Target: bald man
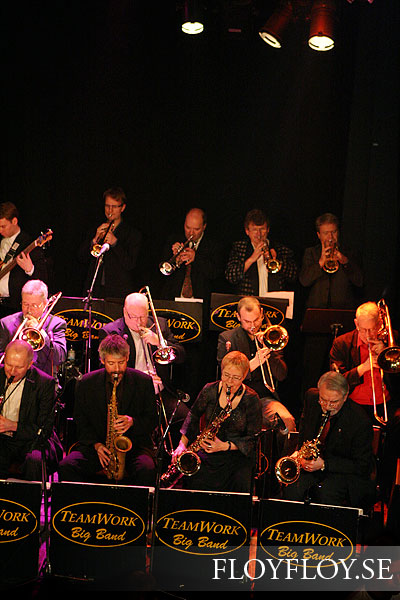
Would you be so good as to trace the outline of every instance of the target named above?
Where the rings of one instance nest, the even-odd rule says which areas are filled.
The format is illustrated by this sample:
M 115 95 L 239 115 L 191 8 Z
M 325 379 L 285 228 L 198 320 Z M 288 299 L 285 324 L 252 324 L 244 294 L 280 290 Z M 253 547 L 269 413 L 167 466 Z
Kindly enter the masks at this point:
M 41 448 L 42 443 L 46 449 L 47 472 L 54 472 L 57 466 L 58 458 L 62 458 L 62 447 L 53 426 L 53 411 L 55 399 L 55 389 L 54 380 L 47 374 L 33 366 L 34 353 L 30 345 L 20 339 L 9 343 L 5 350 L 4 363 L 0 370 L 0 480 L 8 477 L 10 465 L 17 464 L 19 468 L 18 477 L 27 480 L 41 481 L 42 477 Z
M 220 246 L 206 234 L 207 222 L 206 212 L 199 208 L 191 208 L 186 215 L 184 223 L 184 238 L 177 242 L 178 236 L 170 237 L 165 247 L 163 259 L 167 260 L 171 255 L 176 256 L 177 269 L 169 275 L 163 277 L 161 298 L 173 300 L 177 297 L 200 298 L 208 305 L 210 294 L 214 284 L 218 277 L 222 275 L 224 262 Z M 184 244 L 187 245 L 180 251 Z

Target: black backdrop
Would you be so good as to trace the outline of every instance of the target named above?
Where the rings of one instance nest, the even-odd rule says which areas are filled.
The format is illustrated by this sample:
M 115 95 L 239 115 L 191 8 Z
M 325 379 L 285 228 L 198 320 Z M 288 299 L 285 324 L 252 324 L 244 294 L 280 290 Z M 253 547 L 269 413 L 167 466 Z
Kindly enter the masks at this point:
M 396 319 L 398 300 L 394 285 L 398 262 L 398 102 L 399 8 L 397 0 L 340 2 L 339 32 L 335 50 L 323 54 L 312 51 L 306 44 L 307 25 L 302 21 L 290 27 L 284 48 L 276 51 L 262 42 L 256 32 L 242 39 L 222 35 L 218 1 L 208 3 L 209 29 L 198 37 L 181 34 L 174 0 L 158 3 L 130 0 L 22 0 L 18 3 L 7 0 L 1 4 L 3 99 L 1 197 L 19 206 L 22 226 L 35 236 L 49 226 L 55 235 L 47 254 L 55 266 L 50 284 L 51 292 L 62 290 L 65 295 L 82 295 L 83 274 L 76 262 L 76 248 L 89 229 L 103 221 L 102 191 L 111 185 L 122 185 L 130 201 L 125 215 L 143 231 L 145 242 L 137 275 L 137 287 L 150 283 L 156 298 L 163 241 L 170 232 L 181 229 L 185 211 L 192 206 L 202 206 L 208 212 L 210 233 L 219 237 L 228 251 L 231 241 L 241 236 L 243 216 L 248 209 L 261 205 L 271 215 L 273 236 L 293 248 L 300 263 L 303 248 L 315 242 L 314 218 L 327 210 L 344 217 L 343 234 L 352 240 L 362 256 L 366 277 L 365 298 L 376 300 L 387 293 Z M 254 24 L 270 14 L 277 1 L 255 2 L 260 11 Z

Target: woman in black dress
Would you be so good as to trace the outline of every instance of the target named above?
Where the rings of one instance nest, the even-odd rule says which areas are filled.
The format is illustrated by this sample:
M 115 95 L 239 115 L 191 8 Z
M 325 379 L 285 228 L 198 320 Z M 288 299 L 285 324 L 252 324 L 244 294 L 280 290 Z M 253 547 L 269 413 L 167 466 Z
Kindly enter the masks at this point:
M 181 429 L 181 439 L 172 456 L 172 463 L 176 462 L 177 458 L 188 449 L 202 431 L 210 426 L 230 402 L 231 410 L 228 417 L 222 421 L 213 440 L 206 437 L 201 441 L 200 448 L 197 453 L 201 461 L 200 469 L 193 475 L 183 477 L 183 487 L 189 489 L 217 491 L 247 492 L 251 490 L 252 473 L 255 465 L 255 455 L 257 436 L 262 428 L 262 410 L 259 396 L 243 383 L 249 369 L 249 361 L 243 353 L 236 351 L 226 354 L 221 363 L 221 379 L 205 385 L 199 394 Z

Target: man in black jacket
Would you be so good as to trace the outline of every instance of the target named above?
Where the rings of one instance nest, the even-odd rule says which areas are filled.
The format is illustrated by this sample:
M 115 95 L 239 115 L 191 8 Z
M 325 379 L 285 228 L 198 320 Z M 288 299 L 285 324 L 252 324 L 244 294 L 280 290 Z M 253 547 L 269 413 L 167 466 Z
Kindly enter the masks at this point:
M 27 233 L 21 230 L 19 223 L 19 214 L 15 205 L 10 202 L 0 203 L 0 234 L 2 238 L 0 244 L 0 260 L 3 264 L 0 273 L 0 316 L 5 316 L 19 310 L 21 298 L 21 291 L 24 284 L 30 279 L 39 279 L 47 283 L 47 267 L 44 254 L 40 246 L 42 241 L 29 252 L 25 252 L 33 242 L 32 237 Z M 43 236 L 43 243 L 47 240 Z M 9 270 L 11 264 L 15 265 Z
M 142 241 L 142 233 L 133 227 L 129 223 L 123 216 L 127 206 L 127 198 L 122 188 L 110 188 L 103 193 L 105 215 L 107 220 L 98 226 L 95 232 L 81 246 L 79 252 L 79 258 L 82 263 L 89 265 L 84 287 L 83 293 L 86 294 L 92 283 L 97 266 L 97 261 L 101 259 L 101 264 L 97 274 L 92 297 L 103 298 L 124 298 L 133 288 L 133 278 L 138 256 Z M 95 252 L 95 247 L 103 253 L 99 259 L 90 253 Z
M 372 423 L 359 407 L 348 398 L 349 388 L 347 381 L 340 373 L 329 371 L 322 375 L 318 382 L 318 389 L 313 388 L 307 391 L 300 423 L 298 449 L 293 456 L 299 461 L 300 471 L 298 480 L 284 487 L 283 495 L 286 500 L 308 501 L 332 505 L 359 507 L 365 509 L 370 508 L 375 499 L 376 486 L 371 476 L 373 472 L 373 461 L 372 444 L 373 434 Z M 318 455 L 310 459 L 302 457 L 300 450 L 305 442 L 318 439 Z M 329 410 L 329 420 L 322 430 L 323 415 Z
M 113 450 L 107 446 L 107 439 L 111 429 L 115 434 L 128 437 L 133 446 L 125 455 L 125 477 L 123 481 L 137 485 L 153 485 L 155 476 L 152 435 L 157 424 L 156 402 L 153 383 L 150 376 L 128 366 L 129 354 L 129 345 L 120 335 L 109 335 L 99 344 L 99 355 L 104 368 L 86 374 L 77 383 L 74 410 L 74 417 L 77 433 L 77 443 L 59 465 L 59 478 L 64 481 L 98 481 L 98 475 L 109 463 Z M 112 395 L 114 373 L 118 383 L 116 390 L 118 407 L 118 417 L 108 424 L 108 406 Z M 104 482 L 111 481 L 103 476 Z
M 44 447 L 48 471 L 53 473 L 56 468 L 58 459 L 62 457 L 62 446 L 54 430 L 54 415 L 55 391 L 54 380 L 43 372 L 32 366 L 33 358 L 33 350 L 29 344 L 20 340 L 15 340 L 8 345 L 5 352 L 4 365 L 0 370 L 0 441 L 0 479 L 7 478 L 10 465 L 17 464 L 19 468 L 18 477 L 28 480 L 40 481 L 42 477 L 42 457 L 41 448 Z

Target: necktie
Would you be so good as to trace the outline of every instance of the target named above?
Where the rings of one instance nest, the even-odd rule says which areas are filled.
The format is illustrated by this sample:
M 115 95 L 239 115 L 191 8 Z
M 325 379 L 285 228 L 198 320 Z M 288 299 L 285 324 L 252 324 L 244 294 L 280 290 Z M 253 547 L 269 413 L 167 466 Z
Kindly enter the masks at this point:
M 193 292 L 191 278 L 191 264 L 187 264 L 189 265 L 186 265 L 185 275 L 182 288 L 182 296 L 187 298 L 191 298 L 193 296 Z

